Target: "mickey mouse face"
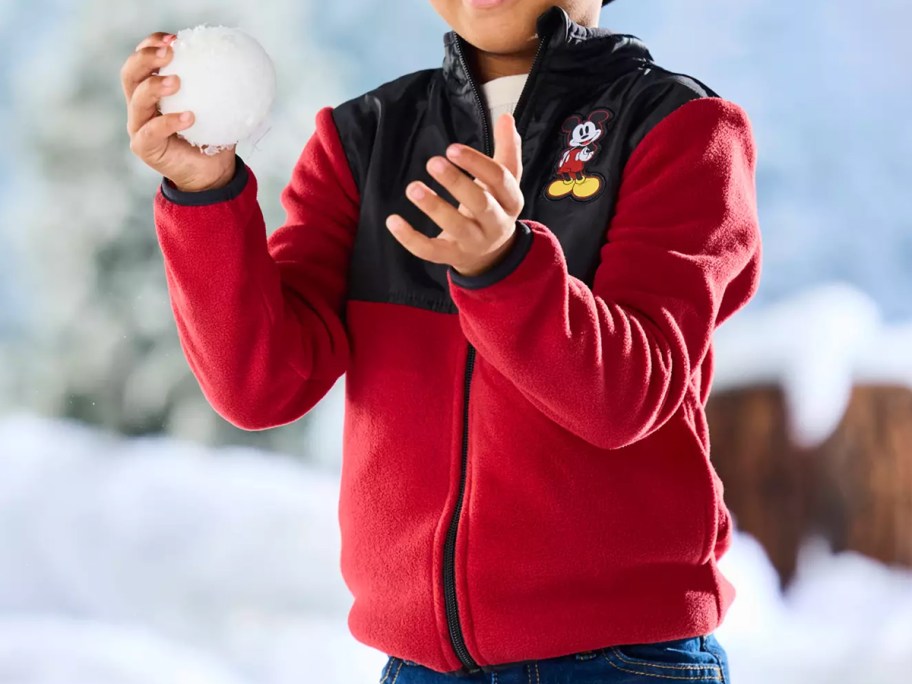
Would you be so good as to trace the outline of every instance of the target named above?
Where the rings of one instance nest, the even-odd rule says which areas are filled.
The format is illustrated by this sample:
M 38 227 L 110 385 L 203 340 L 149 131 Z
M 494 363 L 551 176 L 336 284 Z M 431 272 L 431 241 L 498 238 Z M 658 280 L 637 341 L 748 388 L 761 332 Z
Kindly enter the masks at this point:
M 587 121 L 575 127 L 571 135 L 570 141 L 570 145 L 574 147 L 583 147 L 595 141 L 602 135 L 602 131 L 591 121 Z
M 564 122 L 562 129 L 568 136 L 568 142 L 571 147 L 584 147 L 598 140 L 605 132 L 603 124 L 612 117 L 612 113 L 607 109 L 593 111 L 586 120 L 582 120 L 580 116 L 576 115 L 571 116 Z

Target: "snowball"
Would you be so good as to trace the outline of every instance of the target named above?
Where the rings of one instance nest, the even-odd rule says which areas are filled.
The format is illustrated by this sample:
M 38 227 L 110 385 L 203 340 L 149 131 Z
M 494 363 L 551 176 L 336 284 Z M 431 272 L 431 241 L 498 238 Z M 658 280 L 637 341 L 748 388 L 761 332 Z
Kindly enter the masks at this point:
M 159 110 L 165 114 L 190 110 L 196 115 L 193 125 L 177 133 L 192 145 L 200 147 L 206 154 L 214 154 L 249 137 L 264 125 L 275 97 L 276 79 L 274 64 L 262 46 L 253 38 L 239 29 L 220 26 L 212 27 L 203 26 L 179 31 L 172 45 L 174 58 L 158 71 L 161 76 L 175 74 L 181 79 L 178 92 L 160 99 Z

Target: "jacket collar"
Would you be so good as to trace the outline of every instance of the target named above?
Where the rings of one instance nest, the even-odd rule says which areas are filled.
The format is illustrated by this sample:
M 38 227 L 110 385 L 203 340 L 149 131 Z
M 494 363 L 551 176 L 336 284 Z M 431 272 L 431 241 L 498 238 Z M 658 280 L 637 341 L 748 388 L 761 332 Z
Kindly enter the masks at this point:
M 648 50 L 639 38 L 631 35 L 615 33 L 606 28 L 583 26 L 573 21 L 563 8 L 555 5 L 550 7 L 537 18 L 536 27 L 540 42 L 540 57 L 537 66 L 532 67 L 539 73 L 566 74 L 574 77 L 603 74 L 606 60 L 629 59 L 652 62 L 652 58 Z M 443 75 L 451 92 L 460 97 L 473 96 L 471 86 L 481 87 L 476 74 L 471 74 L 467 65 L 469 47 L 465 39 L 452 30 L 444 34 L 444 57 L 442 67 Z

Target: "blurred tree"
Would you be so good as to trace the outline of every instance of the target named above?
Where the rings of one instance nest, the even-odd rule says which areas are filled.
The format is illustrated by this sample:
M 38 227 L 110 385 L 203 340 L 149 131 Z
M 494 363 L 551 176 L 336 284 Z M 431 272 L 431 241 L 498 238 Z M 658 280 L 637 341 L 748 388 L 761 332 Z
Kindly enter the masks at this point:
M 345 62 L 337 55 L 314 49 L 310 34 L 312 3 L 292 0 L 253 4 L 238 0 L 165 0 L 154 3 L 116 3 L 94 0 L 69 6 L 65 31 L 47 31 L 43 48 L 30 51 L 9 76 L 13 84 L 12 106 L 18 135 L 34 165 L 30 182 L 34 192 L 19 228 L 24 245 L 30 318 L 27 336 L 16 343 L 7 341 L 6 351 L 16 359 L 16 382 L 6 381 L 17 393 L 3 400 L 47 414 L 72 417 L 131 435 L 162 431 L 214 443 L 250 443 L 298 453 L 307 420 L 282 429 L 252 434 L 236 429 L 213 412 L 200 391 L 179 346 L 152 219 L 152 201 L 161 178 L 131 154 L 126 129 L 125 103 L 119 80 L 120 65 L 144 36 L 156 30 L 174 31 L 203 23 L 237 26 L 257 37 L 275 61 L 278 74 L 278 93 L 269 131 L 258 141 L 240 145 L 239 152 L 256 172 L 260 185 L 260 200 L 270 233 L 285 220 L 279 196 L 312 129 L 316 109 L 342 100 L 338 79 L 325 77 Z M 218 240 L 218 226 L 213 226 L 213 239 Z

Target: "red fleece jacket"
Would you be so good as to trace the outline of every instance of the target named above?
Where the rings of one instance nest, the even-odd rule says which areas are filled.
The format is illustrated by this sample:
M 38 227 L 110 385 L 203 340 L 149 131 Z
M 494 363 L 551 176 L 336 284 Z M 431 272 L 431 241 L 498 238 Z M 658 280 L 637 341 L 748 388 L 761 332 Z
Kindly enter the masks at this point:
M 340 511 L 342 574 L 355 599 L 348 621 L 354 637 L 376 648 L 444 672 L 461 667 L 448 638 L 441 581 L 443 539 L 458 494 L 466 340 L 477 349 L 469 406 L 468 467 L 455 556 L 459 613 L 467 647 L 480 665 L 551 657 L 607 645 L 658 641 L 709 633 L 719 625 L 735 593 L 715 564 L 731 542 L 731 520 L 711 461 L 704 408 L 712 376 L 711 336 L 715 328 L 749 300 L 759 283 L 760 243 L 754 185 L 755 150 L 748 118 L 739 106 L 718 98 L 700 98 L 682 105 L 652 128 L 628 160 L 592 287 L 569 275 L 560 244 L 545 224 L 521 220 L 525 250 L 513 271 L 491 285 L 470 290 L 448 281 L 458 316 L 396 304 L 351 300 L 346 292 L 349 257 L 359 221 L 359 197 L 328 107 L 322 110 L 282 198 L 288 220 L 267 238 L 252 170 L 233 198 L 203 206 L 177 205 L 158 192 L 154 215 L 182 349 L 206 397 L 223 418 L 250 431 L 281 425 L 303 416 L 346 372 L 346 411 Z

